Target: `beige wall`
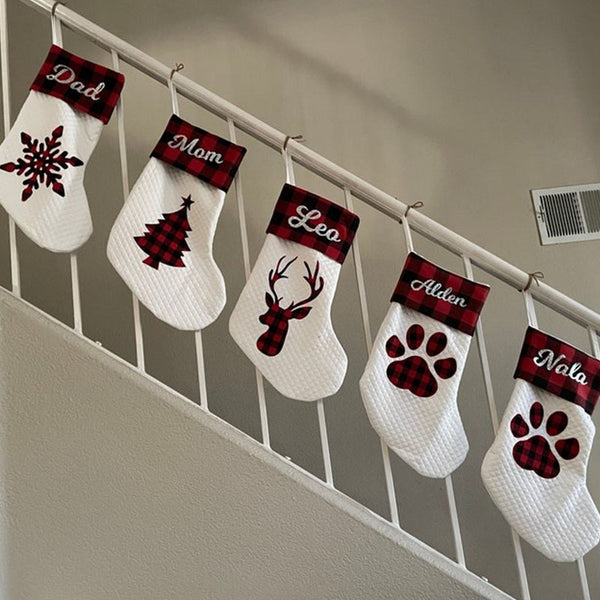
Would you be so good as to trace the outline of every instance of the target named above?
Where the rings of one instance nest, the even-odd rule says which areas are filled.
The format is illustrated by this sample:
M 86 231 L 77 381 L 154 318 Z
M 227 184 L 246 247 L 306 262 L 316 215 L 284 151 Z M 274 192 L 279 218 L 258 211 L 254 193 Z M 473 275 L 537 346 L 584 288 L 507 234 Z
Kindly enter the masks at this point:
M 598 83 L 600 3 L 587 0 L 427 1 L 291 1 L 126 2 L 79 0 L 74 9 L 167 63 L 185 62 L 185 74 L 289 134 L 303 133 L 311 147 L 405 201 L 424 200 L 426 214 L 526 270 L 543 270 L 549 283 L 599 311 L 600 280 L 593 271 L 598 242 L 540 247 L 528 192 L 532 188 L 600 181 L 600 87 Z M 366 359 L 361 333 L 354 277 L 350 262 L 343 270 L 333 312 L 334 326 L 351 359 L 345 386 L 326 406 L 336 485 L 377 512 L 388 514 L 378 442 L 367 422 L 356 386 Z M 131 361 L 134 355 L 130 295 L 104 257 L 107 235 L 122 202 L 118 172 L 115 122 L 109 125 L 87 170 L 86 181 L 96 232 L 80 254 L 85 333 Z M 510 592 L 518 593 L 508 529 L 479 482 L 479 465 L 492 437 L 477 357 L 472 351 L 458 399 L 471 445 L 469 457 L 454 478 L 469 567 Z M 227 334 L 227 317 L 242 286 L 243 273 L 233 193 L 227 199 L 215 242 L 215 256 L 225 275 L 230 300 L 221 318 L 204 332 L 211 409 L 251 435 L 260 435 L 253 371 Z M 362 243 L 372 327 L 375 332 L 384 314 L 405 253 L 400 227 L 360 205 Z M 483 315 L 499 408 L 503 410 L 510 394 L 514 366 L 526 322 L 521 297 L 480 273 L 479 278 L 495 285 Z M 453 551 L 443 483 L 418 477 L 398 460 L 393 460 L 403 527 L 447 554 Z M 125 96 L 131 183 L 135 180 L 171 111 L 166 89 L 126 68 Z M 274 448 L 315 472 L 322 473 L 315 407 L 282 399 L 268 387 L 268 407 Z M 249 151 L 242 170 L 253 259 L 260 249 L 272 205 L 282 184 L 283 168 L 279 155 L 241 136 Z M 193 399 L 197 399 L 192 336 L 169 329 L 143 313 L 148 370 Z M 13 0 L 9 3 L 13 105 L 19 107 L 50 41 L 47 20 Z M 26 298 L 67 322 L 71 317 L 67 258 L 44 253 L 22 239 L 23 289 Z M 572 598 L 577 574 L 574 565 L 553 565 L 527 547 L 526 559 L 535 598 Z M 541 309 L 540 326 L 585 348 L 585 332 Z M 187 119 L 225 136 L 227 127 L 207 113 L 183 101 L 182 113 Z M 341 202 L 341 193 L 298 168 L 298 183 Z M 67 32 L 66 48 L 109 63 L 108 55 Z M 460 261 L 416 238 L 417 250 L 451 268 L 460 269 Z M 600 504 L 600 446 L 596 443 L 590 465 L 590 490 Z M 1 282 L 9 282 L 6 239 L 0 249 Z M 593 586 L 600 594 L 600 571 L 589 568 Z M 589 556 L 590 567 L 600 559 L 598 548 Z

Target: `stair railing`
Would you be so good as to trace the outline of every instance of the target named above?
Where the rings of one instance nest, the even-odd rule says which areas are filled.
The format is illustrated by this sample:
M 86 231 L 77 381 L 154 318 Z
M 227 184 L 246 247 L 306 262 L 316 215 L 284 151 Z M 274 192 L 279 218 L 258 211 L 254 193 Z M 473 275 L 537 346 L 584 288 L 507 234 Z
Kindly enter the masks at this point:
M 61 43 L 61 24 L 88 39 L 111 54 L 113 69 L 119 70 L 121 60 L 149 77 L 172 89 L 174 107 L 177 93 L 228 122 L 230 140 L 235 143 L 238 129 L 263 144 L 278 151 L 282 150 L 288 177 L 293 181 L 293 162 L 297 163 L 340 189 L 343 193 L 346 206 L 352 212 L 354 199 L 360 200 L 392 219 L 403 224 L 408 245 L 411 229 L 462 259 L 466 277 L 472 278 L 474 265 L 506 284 L 518 290 L 523 290 L 529 280 L 529 274 L 452 231 L 416 210 L 406 213 L 408 205 L 325 158 L 303 144 L 241 109 L 178 72 L 173 74 L 171 68 L 95 24 L 61 3 L 50 0 L 18 0 L 24 4 L 45 13 L 51 18 L 53 42 Z M 600 358 L 600 347 L 597 336 L 600 329 L 600 315 L 542 281 L 525 295 L 528 313 L 535 315 L 532 298 L 578 325 L 587 328 L 593 353 Z M 11 122 L 7 11 L 7 0 L 0 0 L 0 61 L 4 131 L 8 133 Z M 495 435 L 499 424 L 483 327 L 480 319 L 475 333 L 492 427 Z M 372 347 L 372 339 L 358 235 L 352 249 L 366 348 L 369 353 Z M 242 180 L 239 172 L 234 183 L 237 204 L 245 278 L 249 277 L 251 269 Z M 390 526 L 400 529 L 400 519 L 388 448 L 382 440 L 381 446 L 389 508 Z M 452 481 L 448 476 L 446 486 L 457 563 L 467 569 Z M 122 97 L 116 109 L 123 197 L 127 198 L 129 186 L 126 136 Z M 333 477 L 323 402 L 319 401 L 317 406 L 326 484 L 334 489 Z M 21 295 L 19 260 L 14 221 L 9 217 L 10 260 L 12 293 L 17 297 Z M 81 315 L 77 258 L 73 253 L 70 258 L 74 321 L 73 330 L 84 337 Z M 263 445 L 271 450 L 268 419 L 262 375 L 256 368 L 256 380 Z M 143 336 L 138 299 L 133 295 L 133 310 L 137 369 L 145 374 Z M 531 599 L 520 539 L 513 530 L 512 536 L 522 600 Z M 200 331 L 196 335 L 198 382 L 202 410 L 209 411 L 204 368 L 202 337 Z M 591 600 L 584 560 L 577 562 L 583 600 Z

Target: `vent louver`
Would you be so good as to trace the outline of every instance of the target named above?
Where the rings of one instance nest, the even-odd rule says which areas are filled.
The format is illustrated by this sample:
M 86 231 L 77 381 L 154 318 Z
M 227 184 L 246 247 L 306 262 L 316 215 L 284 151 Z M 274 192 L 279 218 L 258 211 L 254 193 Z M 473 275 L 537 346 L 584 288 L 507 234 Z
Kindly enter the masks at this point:
M 600 183 L 538 190 L 531 192 L 541 244 L 545 245 L 588 240 L 600 239 Z

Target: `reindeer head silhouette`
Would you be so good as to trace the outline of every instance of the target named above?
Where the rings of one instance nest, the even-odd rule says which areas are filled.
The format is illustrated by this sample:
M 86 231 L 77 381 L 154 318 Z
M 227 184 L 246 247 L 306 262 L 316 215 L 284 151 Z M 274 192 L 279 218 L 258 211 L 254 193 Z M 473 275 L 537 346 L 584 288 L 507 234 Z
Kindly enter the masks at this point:
M 292 302 L 286 307 L 281 306 L 282 297 L 278 296 L 275 290 L 276 283 L 281 279 L 287 279 L 286 271 L 299 257 L 295 257 L 282 266 L 282 263 L 286 257 L 282 256 L 277 263 L 275 269 L 270 269 L 268 278 L 270 291 L 265 293 L 265 300 L 268 310 L 259 317 L 259 321 L 268 327 L 267 331 L 260 336 L 256 344 L 260 351 L 268 356 L 275 356 L 282 350 L 288 331 L 289 321 L 294 319 L 303 320 L 313 308 L 306 305 L 320 294 L 324 285 L 323 277 L 319 277 L 319 261 L 316 262 L 314 275 L 305 260 L 304 263 L 307 273 L 303 278 L 308 284 L 310 288 L 309 296 L 298 302 Z

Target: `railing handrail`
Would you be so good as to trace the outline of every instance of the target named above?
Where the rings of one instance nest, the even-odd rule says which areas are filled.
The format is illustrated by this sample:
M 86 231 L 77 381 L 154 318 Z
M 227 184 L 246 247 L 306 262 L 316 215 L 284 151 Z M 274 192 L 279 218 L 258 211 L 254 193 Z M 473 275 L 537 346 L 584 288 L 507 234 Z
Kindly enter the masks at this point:
M 529 279 L 528 273 L 461 236 L 418 211 L 412 210 L 408 218 L 412 229 L 458 256 L 466 256 L 478 267 L 516 289 L 522 291 Z M 386 193 L 307 147 L 291 139 L 287 145 L 288 154 L 299 164 L 342 189 L 348 188 L 354 196 L 394 219 L 401 221 L 408 205 Z M 180 73 L 175 73 L 173 79 L 179 93 L 216 115 L 234 122 L 237 127 L 274 149 L 281 150 L 287 135 L 212 92 Z M 80 15 L 63 4 L 59 4 L 54 11 L 64 25 L 91 40 L 108 51 L 115 50 L 121 59 L 157 81 L 168 85 L 171 68 Z M 592 327 L 600 333 L 600 314 L 545 283 L 540 282 L 529 291 L 536 300 L 584 327 Z M 34 7 L 42 12 L 51 13 L 54 0 L 19 0 L 24 4 Z

